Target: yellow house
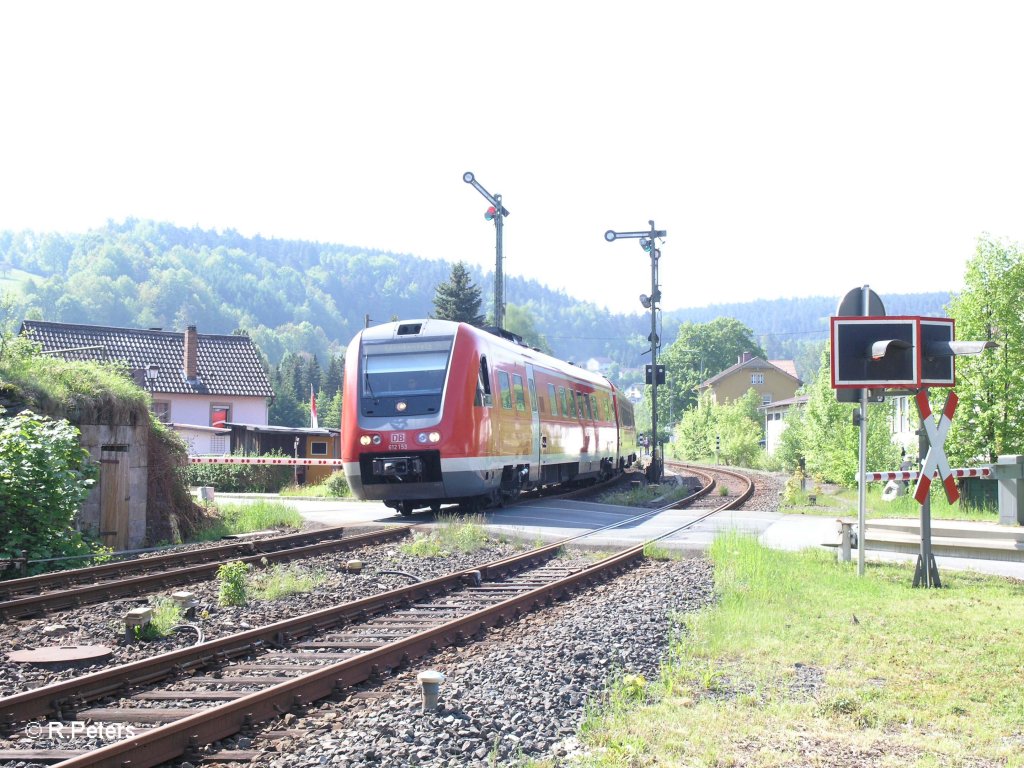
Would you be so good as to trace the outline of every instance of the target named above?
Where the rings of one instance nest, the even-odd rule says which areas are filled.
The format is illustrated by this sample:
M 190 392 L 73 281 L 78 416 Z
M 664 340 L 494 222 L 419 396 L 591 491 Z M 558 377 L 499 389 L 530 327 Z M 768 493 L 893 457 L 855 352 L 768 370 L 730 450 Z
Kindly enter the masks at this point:
M 794 397 L 802 382 L 797 376 L 794 362 L 790 360 L 768 361 L 745 352 L 736 364 L 701 383 L 698 387 L 699 394 L 710 389 L 712 398 L 716 403 L 721 404 L 738 400 L 752 388 L 760 394 L 762 405 Z

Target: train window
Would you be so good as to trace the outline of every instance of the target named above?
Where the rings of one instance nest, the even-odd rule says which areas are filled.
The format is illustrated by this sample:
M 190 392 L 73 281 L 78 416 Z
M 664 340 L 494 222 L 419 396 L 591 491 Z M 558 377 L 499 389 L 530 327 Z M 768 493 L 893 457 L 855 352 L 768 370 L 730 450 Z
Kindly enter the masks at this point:
M 512 396 L 508 373 L 504 371 L 499 371 L 498 374 L 500 400 L 503 408 L 508 409 L 512 409 Z
M 535 413 L 538 411 L 538 400 L 535 383 L 534 379 L 530 378 L 529 377 L 528 382 L 530 392 L 531 406 L 531 411 Z
M 599 415 L 597 398 L 595 394 L 591 394 L 590 397 L 591 408 L 594 420 L 601 420 L 601 416 Z
M 556 390 L 554 384 L 548 384 L 548 391 L 550 403 L 550 407 L 551 415 L 557 417 L 558 415 L 558 406 L 556 396 Z
M 568 417 L 568 409 L 566 395 L 566 391 L 564 387 L 559 387 L 560 400 L 561 408 L 561 417 Z
M 578 418 L 577 404 L 575 396 L 575 392 L 572 390 L 568 390 L 568 395 L 569 415 L 574 418 Z
M 581 412 L 581 416 L 584 416 L 584 410 L 585 412 L 585 417 L 589 420 L 593 420 L 593 412 L 588 394 L 580 393 L 579 395 L 581 404 L 580 408 Z
M 524 384 L 523 383 L 523 377 L 517 374 L 512 374 L 512 387 L 515 404 L 515 409 L 518 411 L 526 411 Z
M 492 405 L 490 380 L 489 370 L 486 356 L 481 355 L 478 373 L 477 389 L 475 394 L 474 405 L 478 406 L 483 405 L 489 407 Z
M 441 393 L 444 385 L 451 345 L 450 339 L 439 342 L 369 345 L 364 347 L 363 382 L 364 396 L 376 398 L 396 396 L 407 397 L 413 395 L 437 395 Z

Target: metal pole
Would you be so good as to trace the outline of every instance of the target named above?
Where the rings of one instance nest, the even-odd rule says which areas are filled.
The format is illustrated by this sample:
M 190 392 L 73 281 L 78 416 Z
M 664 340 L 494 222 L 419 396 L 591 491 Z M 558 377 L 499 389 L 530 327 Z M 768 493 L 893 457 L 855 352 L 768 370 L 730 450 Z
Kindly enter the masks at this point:
M 498 202 L 495 215 L 496 239 L 496 255 L 494 313 L 495 325 L 499 329 L 503 328 L 504 306 L 503 265 L 503 219 L 500 193 L 496 194 L 494 199 Z
M 913 586 L 936 587 L 941 586 L 931 547 L 930 496 L 926 496 L 921 505 L 921 514 L 920 519 L 921 537 L 919 563 L 914 578 Z M 930 442 L 923 421 L 924 417 L 922 413 L 921 417 L 922 423 L 918 430 L 919 438 L 919 457 L 921 464 L 920 470 L 924 471 L 926 457 L 930 449 Z M 923 392 L 928 393 L 925 388 Z
M 654 220 L 649 221 L 651 228 L 651 271 L 652 275 L 651 304 L 652 384 L 652 437 L 653 441 L 651 482 L 659 483 L 661 479 L 661 465 L 658 451 L 659 439 L 657 425 L 657 392 L 658 378 L 657 355 L 658 351 L 657 320 L 658 280 L 658 258 L 659 252 L 655 243 L 655 231 Z
M 858 576 L 864 576 L 865 572 L 866 512 L 866 466 L 868 415 L 868 389 L 863 387 L 860 391 L 859 414 L 859 468 L 858 491 Z M 866 284 L 862 289 L 862 313 L 865 317 L 870 314 L 870 288 Z

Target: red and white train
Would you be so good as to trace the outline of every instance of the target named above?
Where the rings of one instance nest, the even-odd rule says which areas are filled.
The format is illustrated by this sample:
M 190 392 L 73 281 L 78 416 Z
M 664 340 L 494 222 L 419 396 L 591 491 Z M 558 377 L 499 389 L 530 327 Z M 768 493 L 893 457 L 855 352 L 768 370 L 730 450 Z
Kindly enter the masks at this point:
M 483 330 L 467 324 L 434 319 L 388 323 L 363 330 L 350 342 L 346 358 L 341 443 L 344 471 L 356 497 L 381 501 L 405 515 L 424 507 L 436 511 L 446 502 L 477 508 L 513 498 L 524 490 L 563 483 L 578 483 L 610 477 L 637 461 L 637 446 L 632 404 L 605 378 L 532 349 L 508 332 Z

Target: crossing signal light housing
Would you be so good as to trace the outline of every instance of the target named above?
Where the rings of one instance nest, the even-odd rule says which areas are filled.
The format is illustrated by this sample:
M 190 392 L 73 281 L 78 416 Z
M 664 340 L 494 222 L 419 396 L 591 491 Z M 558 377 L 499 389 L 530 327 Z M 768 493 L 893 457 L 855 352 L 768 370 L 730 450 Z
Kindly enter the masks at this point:
M 492 220 L 497 216 L 497 211 L 495 206 L 491 206 L 487 208 L 485 214 L 485 218 L 488 222 Z

